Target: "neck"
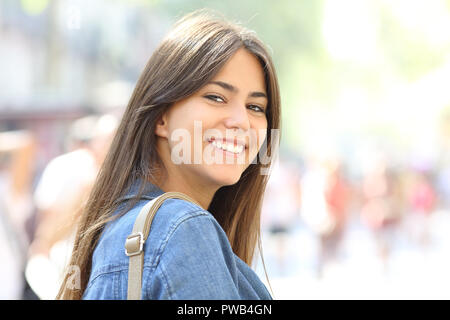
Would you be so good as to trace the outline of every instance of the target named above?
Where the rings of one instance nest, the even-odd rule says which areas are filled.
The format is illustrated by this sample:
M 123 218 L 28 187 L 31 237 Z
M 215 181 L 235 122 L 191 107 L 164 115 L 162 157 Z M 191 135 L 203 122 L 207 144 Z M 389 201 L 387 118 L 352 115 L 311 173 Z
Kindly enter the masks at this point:
M 162 191 L 167 192 L 179 192 L 184 194 L 188 196 L 197 202 L 203 209 L 207 210 L 218 187 L 212 187 L 205 184 L 200 184 L 194 179 L 187 177 L 183 176 L 178 173 L 169 174 L 162 177 L 156 177 L 156 181 L 149 181 L 159 187 Z

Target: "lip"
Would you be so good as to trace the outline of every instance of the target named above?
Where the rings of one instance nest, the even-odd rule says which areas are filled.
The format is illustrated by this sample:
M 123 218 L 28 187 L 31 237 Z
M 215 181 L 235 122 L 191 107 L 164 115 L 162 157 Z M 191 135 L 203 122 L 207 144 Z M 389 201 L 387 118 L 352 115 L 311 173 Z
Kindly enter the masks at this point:
M 226 143 L 231 144 L 235 146 L 243 146 L 245 151 L 248 147 L 247 144 L 243 141 L 239 140 L 225 139 L 227 138 L 220 139 L 216 139 L 215 137 L 211 137 L 205 140 L 210 143 L 214 141 L 219 141 L 222 143 Z
M 220 148 L 214 147 L 218 152 L 222 152 L 228 156 L 226 157 L 231 157 L 236 158 L 241 157 L 244 153 L 244 151 L 243 151 L 240 153 L 236 153 L 230 152 L 226 150 L 224 150 Z

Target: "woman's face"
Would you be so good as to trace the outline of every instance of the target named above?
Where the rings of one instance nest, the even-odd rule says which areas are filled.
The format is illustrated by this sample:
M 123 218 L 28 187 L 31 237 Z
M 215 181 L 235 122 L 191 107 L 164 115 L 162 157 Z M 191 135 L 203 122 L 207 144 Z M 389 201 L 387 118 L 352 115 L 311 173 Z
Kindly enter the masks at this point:
M 169 174 L 168 179 L 182 180 L 189 185 L 196 185 L 209 186 L 216 189 L 222 186 L 235 184 L 240 178 L 243 172 L 255 158 L 265 138 L 267 126 L 266 110 L 268 103 L 263 70 L 257 58 L 242 47 L 231 57 L 217 75 L 207 84 L 195 93 L 171 106 L 158 123 L 155 133 L 158 137 L 158 145 L 159 153 Z

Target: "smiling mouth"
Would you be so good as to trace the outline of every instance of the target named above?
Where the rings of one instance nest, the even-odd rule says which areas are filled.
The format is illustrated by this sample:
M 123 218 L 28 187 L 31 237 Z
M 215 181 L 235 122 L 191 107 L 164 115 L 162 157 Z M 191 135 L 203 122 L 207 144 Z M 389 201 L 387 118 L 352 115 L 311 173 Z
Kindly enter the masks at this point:
M 212 139 L 208 139 L 208 142 L 212 144 L 215 148 L 220 150 L 234 155 L 238 155 L 242 154 L 245 149 L 247 149 L 247 147 L 243 143 L 235 141 L 234 143 L 230 141 L 224 139 L 221 141 L 211 138 Z

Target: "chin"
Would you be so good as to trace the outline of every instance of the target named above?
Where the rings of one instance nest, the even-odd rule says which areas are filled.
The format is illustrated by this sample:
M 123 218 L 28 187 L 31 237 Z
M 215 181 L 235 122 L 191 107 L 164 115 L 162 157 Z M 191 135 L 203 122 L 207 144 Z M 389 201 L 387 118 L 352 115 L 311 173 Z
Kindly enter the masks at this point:
M 224 168 L 221 169 L 219 167 L 212 175 L 211 177 L 214 182 L 221 187 L 224 186 L 234 185 L 235 184 L 239 181 L 242 174 L 242 171 L 234 170 L 227 170 Z M 220 169 L 220 172 L 216 172 L 219 171 Z
M 222 181 L 219 182 L 220 187 L 226 186 L 230 186 L 236 184 L 239 180 L 239 178 L 236 178 L 238 179 L 230 180 L 230 179 Z

